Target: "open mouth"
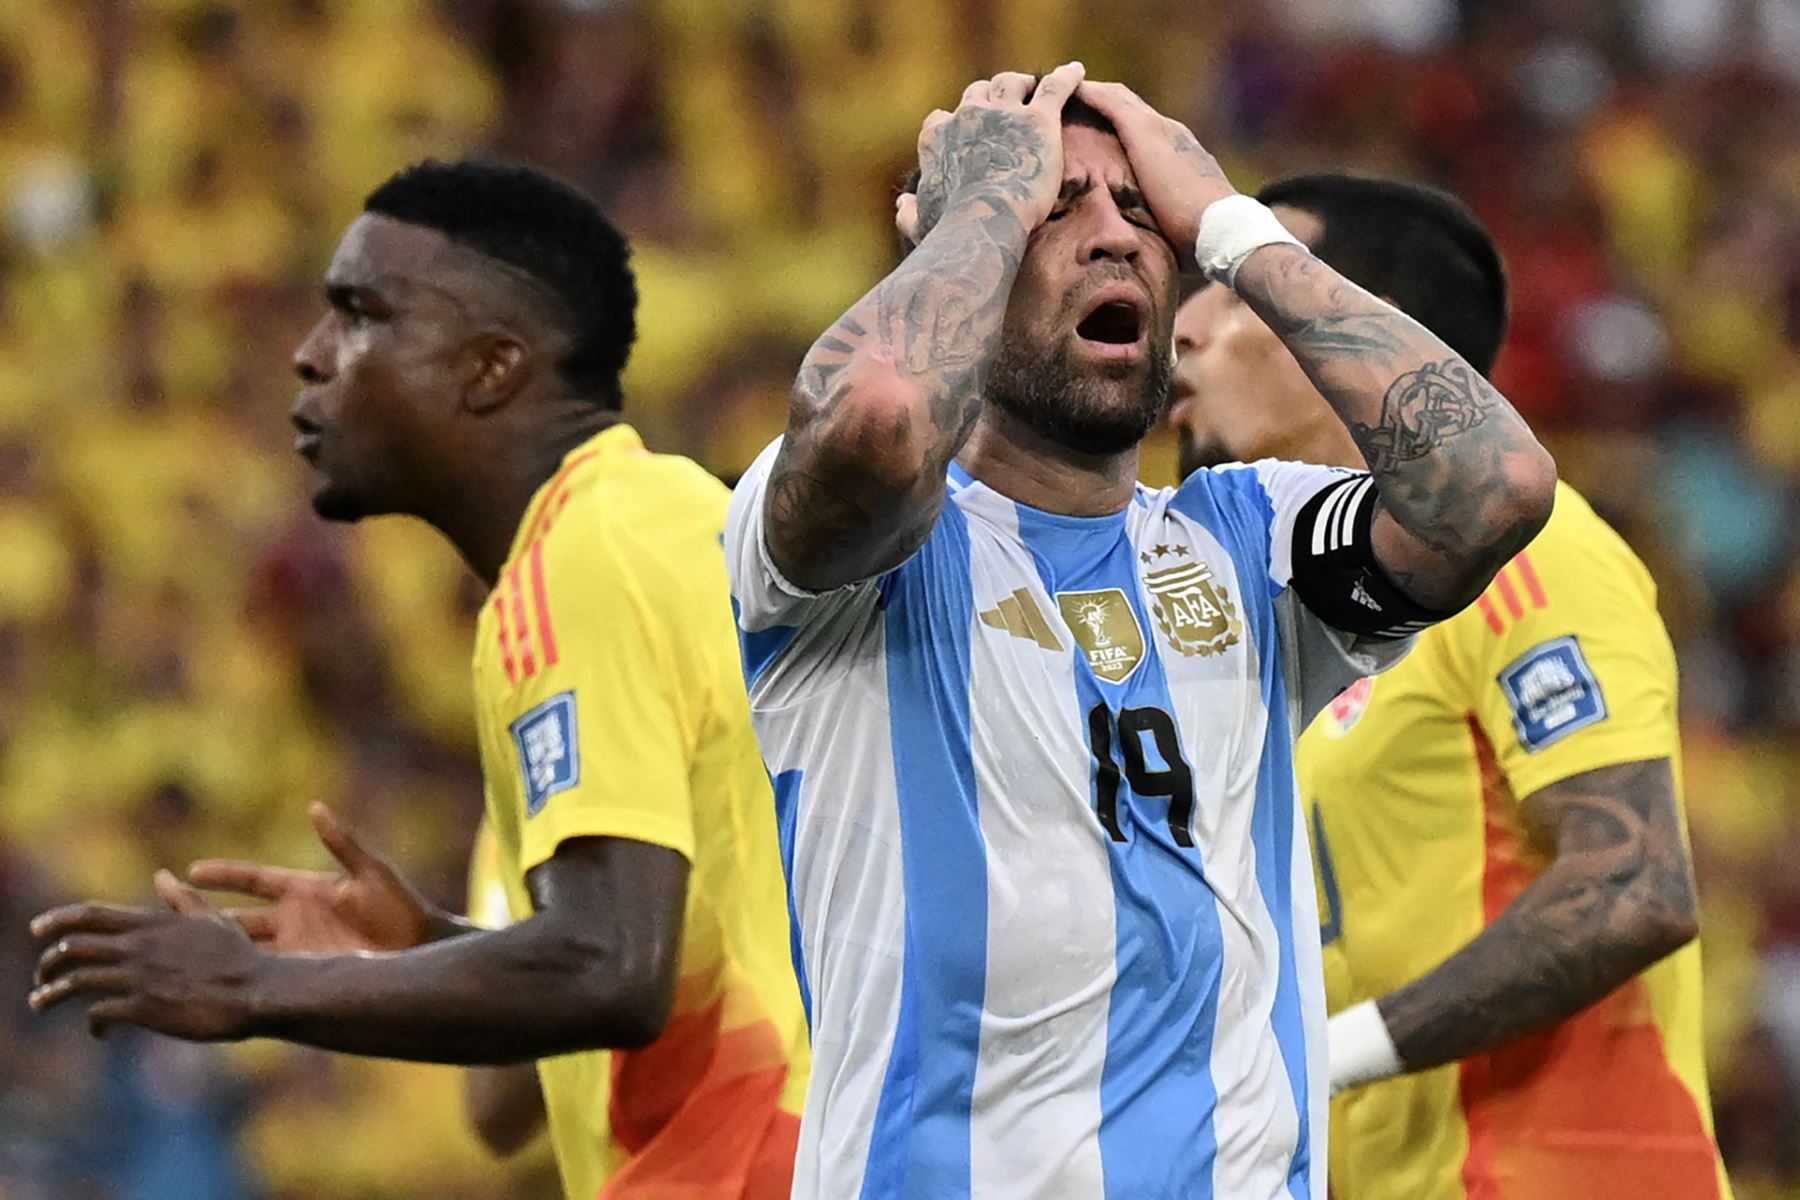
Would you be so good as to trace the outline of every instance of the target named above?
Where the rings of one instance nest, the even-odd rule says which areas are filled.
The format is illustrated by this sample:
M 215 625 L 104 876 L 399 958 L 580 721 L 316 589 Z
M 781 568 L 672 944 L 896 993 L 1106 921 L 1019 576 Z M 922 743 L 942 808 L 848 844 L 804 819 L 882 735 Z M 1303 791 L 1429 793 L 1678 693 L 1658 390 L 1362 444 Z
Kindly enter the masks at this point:
M 1075 328 L 1075 333 L 1089 353 L 1105 358 L 1133 358 L 1140 352 L 1145 342 L 1148 322 L 1146 304 L 1134 290 L 1124 285 L 1114 285 L 1108 287 L 1095 297 Z
M 1124 301 L 1110 301 L 1100 305 L 1078 324 L 1076 331 L 1079 336 L 1087 340 L 1110 345 L 1132 345 L 1140 340 L 1142 323 L 1140 313 L 1134 305 Z

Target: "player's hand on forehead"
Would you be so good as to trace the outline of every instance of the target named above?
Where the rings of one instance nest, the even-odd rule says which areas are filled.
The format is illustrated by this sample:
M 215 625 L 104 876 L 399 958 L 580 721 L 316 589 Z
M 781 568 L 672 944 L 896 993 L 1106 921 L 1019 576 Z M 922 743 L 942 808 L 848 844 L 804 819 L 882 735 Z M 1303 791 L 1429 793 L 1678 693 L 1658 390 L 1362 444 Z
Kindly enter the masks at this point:
M 1085 81 L 1079 85 L 1078 96 L 1112 122 L 1126 153 L 1138 187 L 1147 199 L 1156 222 L 1176 249 L 1184 268 L 1192 270 L 1201 217 L 1211 203 L 1237 193 L 1214 158 L 1183 123 L 1164 116 L 1124 84 Z
M 915 244 L 929 234 L 949 211 L 973 204 L 1002 205 L 1012 210 L 1029 229 L 1044 221 L 1055 204 L 1062 173 L 1061 111 L 1084 77 L 1083 65 L 1073 61 L 1040 78 L 1011 71 L 969 84 L 954 112 L 935 110 L 924 120 L 918 143 L 920 180 L 917 191 L 899 198 L 895 221 L 902 235 Z

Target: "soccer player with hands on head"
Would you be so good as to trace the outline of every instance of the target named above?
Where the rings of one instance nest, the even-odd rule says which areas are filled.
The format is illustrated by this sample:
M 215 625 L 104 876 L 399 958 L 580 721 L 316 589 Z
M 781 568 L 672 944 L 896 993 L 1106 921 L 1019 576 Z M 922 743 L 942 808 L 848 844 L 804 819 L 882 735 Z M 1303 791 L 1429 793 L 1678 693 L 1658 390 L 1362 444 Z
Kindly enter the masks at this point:
M 1094 84 L 1072 63 L 1038 79 L 1010 72 L 971 85 L 954 112 L 932 113 L 920 134 L 920 182 L 895 215 L 912 248 L 903 261 L 815 342 L 795 381 L 786 435 L 759 457 L 734 493 L 726 543 L 754 718 L 774 788 L 815 1057 L 796 1166 L 795 1197 L 1268 1199 L 1324 1193 L 1325 1039 L 1317 909 L 1291 752 L 1303 722 L 1345 687 L 1401 658 L 1413 634 L 1470 601 L 1549 517 L 1555 467 L 1512 408 L 1450 346 L 1318 260 L 1254 200 L 1240 196 L 1190 133 L 1117 84 Z M 1272 461 L 1199 472 L 1172 490 L 1137 483 L 1138 448 L 1169 402 L 1178 274 L 1195 265 L 1269 323 L 1367 457 L 1368 472 Z

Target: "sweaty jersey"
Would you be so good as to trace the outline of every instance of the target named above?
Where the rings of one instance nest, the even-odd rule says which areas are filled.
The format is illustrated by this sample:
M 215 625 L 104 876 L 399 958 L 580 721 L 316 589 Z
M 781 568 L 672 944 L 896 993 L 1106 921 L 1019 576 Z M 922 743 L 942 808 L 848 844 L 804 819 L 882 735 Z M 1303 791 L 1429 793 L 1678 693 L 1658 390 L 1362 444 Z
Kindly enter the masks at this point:
M 1387 993 L 1429 972 L 1468 942 L 1539 875 L 1549 860 L 1526 833 L 1519 802 L 1538 790 L 1586 771 L 1647 759 L 1670 758 L 1680 779 L 1674 654 L 1655 607 L 1654 586 L 1641 562 L 1573 489 L 1561 485 L 1549 524 L 1469 609 L 1423 635 L 1415 652 L 1393 672 L 1359 683 L 1327 708 L 1301 739 L 1297 770 L 1315 830 L 1329 1006 L 1333 1012 Z M 1352 1091 L 1333 1103 L 1331 1182 L 1335 1200 L 1593 1200 L 1598 1197 L 1691 1200 L 1728 1196 L 1714 1145 L 1702 1058 L 1700 948 L 1690 944 L 1564 1025 L 1492 1053 Z
M 613 836 L 669 847 L 691 864 L 675 1012 L 661 1037 L 641 1051 L 564 1055 L 538 1064 L 553 1144 L 570 1200 L 691 1197 L 697 1200 L 786 1197 L 807 1057 L 804 1021 L 788 952 L 787 915 L 769 786 L 755 747 L 739 666 L 720 539 L 728 497 L 726 489 L 687 459 L 648 453 L 630 427 L 614 425 L 574 450 L 533 499 L 479 623 L 474 668 L 487 808 L 512 916 L 521 919 L 532 912 L 525 876 L 572 837 Z
M 1325 1192 L 1319 1157 L 1325 1113 L 1316 905 L 1290 755 L 1303 717 L 1349 682 L 1398 658 L 1407 642 L 1359 638 L 1330 629 L 1294 597 L 1295 564 L 1344 539 L 1368 501 L 1366 476 L 1272 462 L 1199 473 L 1177 490 L 1139 489 L 1124 512 L 1090 519 L 1049 514 L 1014 502 L 953 467 L 943 509 L 921 550 L 888 574 L 819 595 L 784 579 L 765 546 L 765 497 L 777 442 L 748 470 L 733 499 L 727 546 L 756 728 L 773 778 L 815 1059 L 795 1177 L 795 1200 L 1205 1200 L 1302 1200 Z M 1310 503 L 1335 488 L 1337 507 Z

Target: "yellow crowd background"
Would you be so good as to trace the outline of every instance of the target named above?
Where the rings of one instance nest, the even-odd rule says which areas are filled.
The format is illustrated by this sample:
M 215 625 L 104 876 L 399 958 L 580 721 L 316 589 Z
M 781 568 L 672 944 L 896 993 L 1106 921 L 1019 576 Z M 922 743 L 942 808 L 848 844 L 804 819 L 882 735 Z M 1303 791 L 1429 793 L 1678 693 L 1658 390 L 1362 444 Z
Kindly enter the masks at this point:
M 1244 187 L 1297 170 L 1352 167 L 1437 181 L 1465 196 L 1497 231 L 1514 275 L 1514 337 L 1498 375 L 1580 485 L 1652 565 L 1681 656 L 1693 834 L 1705 906 L 1711 1051 L 1723 1139 L 1743 1197 L 1800 1197 L 1800 759 L 1800 576 L 1795 535 L 1800 432 L 1800 15 L 1786 0 L 982 0 L 7 0 L 0 4 L 0 1199 L 531 1197 L 549 1194 L 541 1153 L 509 1168 L 486 1162 L 460 1123 L 456 1072 L 252 1046 L 223 1051 L 124 1036 L 93 1044 L 77 1020 L 27 1017 L 25 916 L 58 897 L 144 898 L 151 870 L 218 853 L 317 865 L 303 807 L 325 799 L 446 903 L 456 903 L 478 803 L 465 649 L 479 590 L 429 530 L 393 520 L 336 530 L 313 519 L 287 421 L 291 349 L 321 308 L 316 284 L 338 232 L 384 175 L 420 157 L 481 153 L 546 167 L 590 191 L 633 238 L 643 303 L 626 404 L 648 440 L 732 477 L 781 426 L 787 385 L 808 342 L 893 261 L 892 200 L 922 117 L 979 75 L 1082 57 L 1092 77 L 1121 78 L 1194 127 Z M 1145 476 L 1167 481 L 1171 447 L 1156 443 Z

